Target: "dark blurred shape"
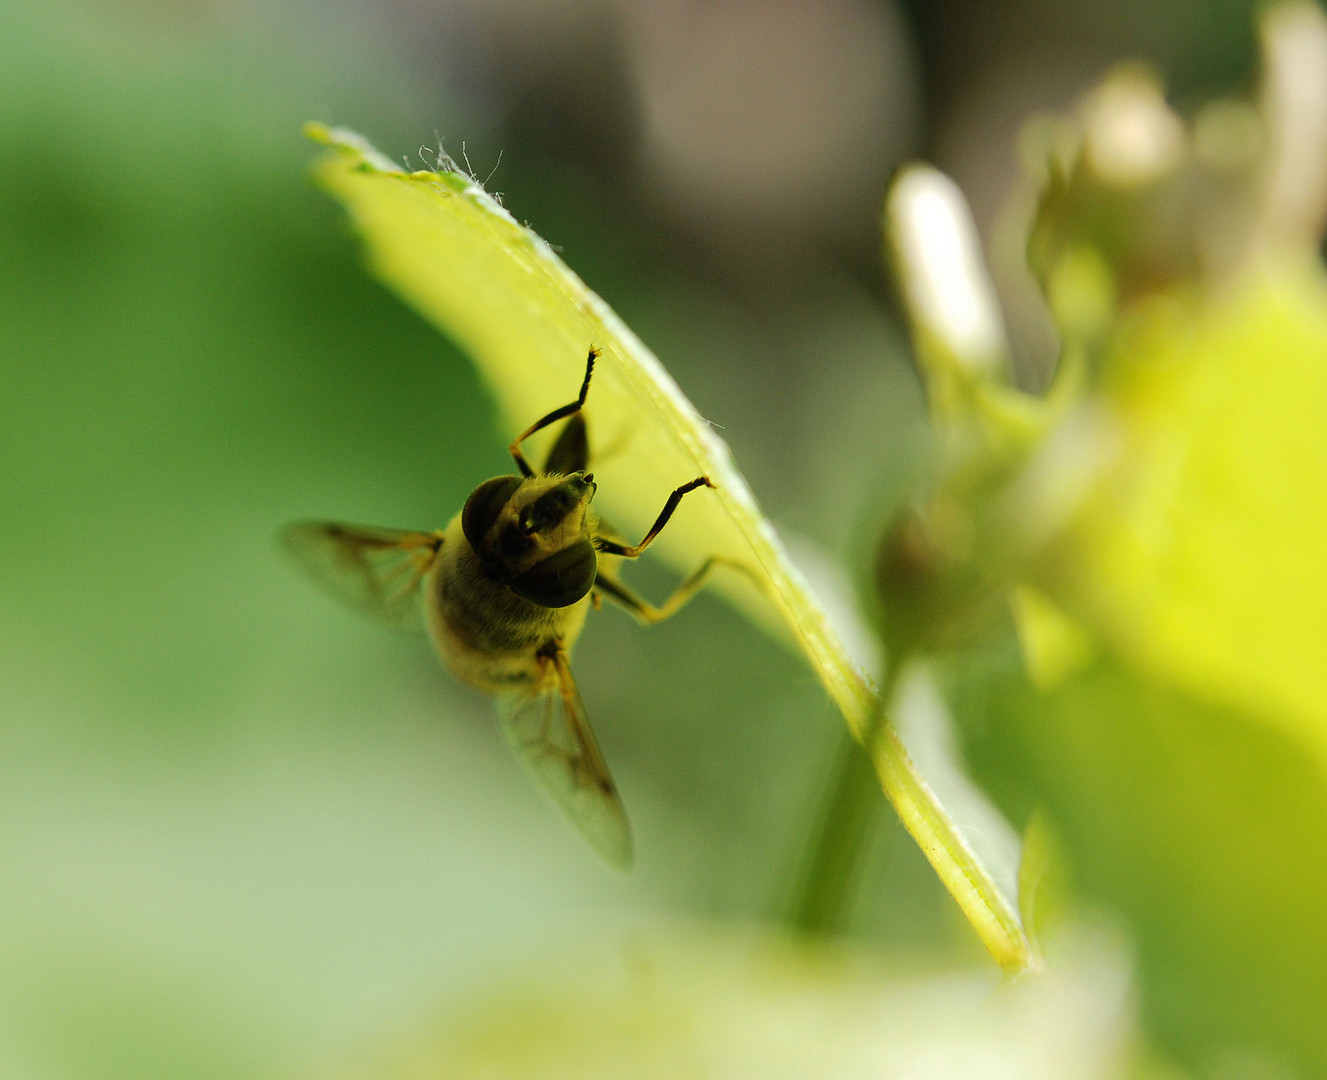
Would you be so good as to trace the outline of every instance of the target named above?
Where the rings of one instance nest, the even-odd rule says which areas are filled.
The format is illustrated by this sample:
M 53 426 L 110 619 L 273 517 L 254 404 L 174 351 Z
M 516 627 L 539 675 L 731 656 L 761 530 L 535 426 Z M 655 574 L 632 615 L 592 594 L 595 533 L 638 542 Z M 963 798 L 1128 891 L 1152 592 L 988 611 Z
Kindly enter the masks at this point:
M 547 179 L 557 183 L 557 169 L 575 165 L 601 190 L 609 184 L 628 228 L 650 230 L 659 215 L 681 228 L 698 248 L 718 257 L 757 245 L 763 271 L 797 275 L 807 238 L 853 250 L 861 266 L 873 258 L 872 221 L 884 175 L 914 147 L 917 101 L 909 36 L 893 5 L 859 0 L 697 3 L 596 0 L 551 4 L 531 0 L 500 4 L 460 1 L 410 12 L 419 35 L 412 44 L 426 64 L 437 65 L 448 92 L 470 102 L 480 121 L 491 128 L 489 142 L 522 157 L 542 157 L 555 164 Z M 490 147 L 472 163 L 482 176 L 497 154 Z
M 1004 604 L 997 588 L 983 572 L 973 550 L 974 530 L 963 508 L 949 500 L 934 497 L 927 505 L 908 505 L 899 511 L 886 529 L 880 543 L 874 567 L 874 584 L 880 607 L 878 625 L 892 666 L 915 654 L 960 647 L 987 629 Z
M 466 103 L 479 126 L 468 133 L 472 144 L 484 148 L 472 163 L 482 179 L 504 146 L 609 176 L 631 171 L 637 156 L 640 111 L 627 59 L 621 18 L 614 5 L 600 0 L 572 0 L 562 3 L 518 2 L 490 3 L 455 0 L 448 4 L 414 6 L 408 16 L 414 31 L 412 45 L 420 60 L 446 88 L 448 96 Z M 448 144 L 448 149 L 459 158 L 461 146 Z M 502 129 L 502 137 L 492 137 L 493 127 Z M 451 131 L 452 141 L 465 132 Z

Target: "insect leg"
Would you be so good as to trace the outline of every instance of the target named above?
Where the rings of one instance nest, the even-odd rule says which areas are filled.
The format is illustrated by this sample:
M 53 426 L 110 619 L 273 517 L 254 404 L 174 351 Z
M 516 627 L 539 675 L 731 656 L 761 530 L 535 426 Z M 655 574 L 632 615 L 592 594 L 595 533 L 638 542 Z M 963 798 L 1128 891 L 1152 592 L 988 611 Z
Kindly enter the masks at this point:
M 727 565 L 750 575 L 750 570 L 739 562 L 720 556 L 712 556 L 704 561 L 698 569 L 682 582 L 663 604 L 656 607 L 619 581 L 601 573 L 597 580 L 594 588 L 620 605 L 643 625 L 651 625 L 669 618 L 685 605 L 702 587 L 716 565 Z
M 567 475 L 588 470 L 589 454 L 588 435 L 583 411 L 577 412 L 568 418 L 549 453 L 544 463 L 543 472 L 547 474 L 560 474 Z
M 536 422 L 511 442 L 508 449 L 523 476 L 528 477 L 535 475 L 534 471 L 525 458 L 520 449 L 520 444 L 527 438 L 551 424 L 559 420 L 577 413 L 584 406 L 596 358 L 599 356 L 599 350 L 591 346 L 587 358 L 585 375 L 577 400 L 551 412 Z
M 714 488 L 714 484 L 704 475 L 679 487 L 672 492 L 654 524 L 641 542 L 633 546 L 626 546 L 611 540 L 601 539 L 596 544 L 599 550 L 605 553 L 628 558 L 636 558 L 644 551 L 666 525 L 683 497 L 688 493 L 700 487 Z

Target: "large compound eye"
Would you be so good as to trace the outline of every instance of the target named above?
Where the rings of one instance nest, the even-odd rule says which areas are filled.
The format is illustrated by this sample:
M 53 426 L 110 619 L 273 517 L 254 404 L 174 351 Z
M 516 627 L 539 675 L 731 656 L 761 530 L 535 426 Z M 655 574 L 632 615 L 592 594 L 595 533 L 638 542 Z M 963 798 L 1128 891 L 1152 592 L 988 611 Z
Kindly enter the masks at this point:
M 464 536 L 473 548 L 478 550 L 484 538 L 488 534 L 500 513 L 522 482 L 521 477 L 505 476 L 491 479 L 478 486 L 467 500 L 462 513 L 462 527 Z
M 555 608 L 570 606 L 584 597 L 595 583 L 597 569 L 596 552 L 589 538 L 580 540 L 543 560 L 510 581 L 508 585 L 517 595 L 542 607 Z

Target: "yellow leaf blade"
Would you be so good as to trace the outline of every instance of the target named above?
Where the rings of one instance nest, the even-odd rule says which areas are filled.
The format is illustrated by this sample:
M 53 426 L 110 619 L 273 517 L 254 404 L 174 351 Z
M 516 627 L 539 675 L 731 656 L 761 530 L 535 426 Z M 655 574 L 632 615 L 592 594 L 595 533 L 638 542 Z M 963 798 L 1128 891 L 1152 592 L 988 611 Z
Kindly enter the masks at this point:
M 712 554 L 750 566 L 760 586 L 740 573 L 716 573 L 713 585 L 766 629 L 796 642 L 859 739 L 878 721 L 877 696 L 785 551 L 723 443 L 691 405 L 657 359 L 597 295 L 563 264 L 547 243 L 519 224 L 472 179 L 459 172 L 403 172 L 352 133 L 310 124 L 308 134 L 331 149 L 317 165 L 317 179 L 346 207 L 365 241 L 374 273 L 468 352 L 490 385 L 512 431 L 574 396 L 590 344 L 601 350 L 593 390 L 594 443 L 606 449 L 593 468 L 600 488 L 595 501 L 619 530 L 641 536 L 674 488 L 698 475 L 709 475 L 716 489 L 689 495 L 653 548 L 684 573 Z M 913 766 L 894 730 L 886 725 L 874 756 L 884 789 L 906 825 L 997 961 L 1008 970 L 1021 970 L 1030 956 L 1016 915 Z

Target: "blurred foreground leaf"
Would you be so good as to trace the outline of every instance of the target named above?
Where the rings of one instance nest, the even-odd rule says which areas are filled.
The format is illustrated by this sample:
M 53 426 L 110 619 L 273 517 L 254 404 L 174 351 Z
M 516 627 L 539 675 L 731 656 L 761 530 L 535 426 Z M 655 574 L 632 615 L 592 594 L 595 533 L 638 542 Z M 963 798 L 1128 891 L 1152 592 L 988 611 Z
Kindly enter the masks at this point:
M 1327 768 L 1327 492 L 1327 283 L 1319 272 L 1285 269 L 1193 309 L 1163 297 L 1133 313 L 1118 338 L 1099 404 L 1112 455 L 1038 576 L 1143 671 L 1239 708 L 1292 735 Z
M 948 457 L 907 521 L 887 532 L 879 577 L 890 638 L 928 652 L 945 676 L 976 775 L 1014 823 L 1051 831 L 1084 907 L 1120 914 L 1135 935 L 1144 1018 L 1160 1046 L 1203 1075 L 1327 1075 L 1327 623 L 1327 279 L 1318 250 L 1327 209 L 1327 110 L 1320 95 L 1264 93 L 1262 113 L 1236 102 L 1209 106 L 1190 124 L 1171 111 L 1155 78 L 1134 68 L 1112 75 L 1075 116 L 1053 122 L 1028 249 L 1062 337 L 1061 369 L 1049 395 L 1016 409 L 991 409 L 990 401 L 1019 401 L 995 366 L 948 356 L 968 340 L 931 331 L 935 310 L 964 311 L 962 303 L 919 305 L 905 289 Z M 1292 0 L 1264 13 L 1270 86 L 1327 86 L 1327 19 L 1317 7 Z M 904 273 L 952 287 L 913 258 L 901 260 Z
M 991 542 L 1017 552 L 1034 532 L 1053 538 L 1028 549 L 1024 572 L 1095 645 L 1034 690 L 1022 677 L 967 678 L 967 730 L 975 759 L 1008 811 L 1022 817 L 1040 799 L 1061 831 L 1074 875 L 1088 896 L 1123 910 L 1138 936 L 1145 1007 L 1163 1042 L 1206 1069 L 1257 1052 L 1317 1076 L 1327 1071 L 1327 920 L 1327 570 L 1322 543 L 1327 527 L 1327 291 L 1319 269 L 1285 268 L 1252 275 L 1236 294 L 1190 304 L 1156 296 L 1122 321 L 1098 391 L 1069 416 L 997 502 L 1007 524 Z M 1034 641 L 1047 616 L 1021 610 L 1031 670 L 1054 671 Z M 1081 471 L 1077 499 L 1046 499 L 1067 487 L 1054 477 L 1076 464 Z M 1063 518 L 1053 533 L 1046 515 Z
M 728 1080 L 732 1078 L 870 1080 L 882 1077 L 1016 1077 L 1022 1080 L 1125 1080 L 1137 1051 L 1127 967 L 1117 950 L 1100 941 L 1076 943 L 1072 959 L 1047 978 L 1006 981 L 997 986 L 989 972 L 916 973 L 890 968 L 879 957 L 762 937 L 736 928 L 670 926 L 639 936 L 630 949 L 587 941 L 540 957 L 489 992 L 442 1008 L 421 1032 L 362 1069 L 335 1072 L 349 1080 L 389 1080 L 444 1076 L 456 1080 L 509 1077 L 588 1080 Z
M 1101 661 L 1043 694 L 1007 668 L 967 678 L 958 696 L 972 764 L 1005 810 L 1023 821 L 1035 806 L 1050 814 L 1076 886 L 1086 897 L 1124 913 L 1135 936 L 1144 1011 L 1156 1040 L 1205 1074 L 1248 1075 L 1235 1066 L 1259 1059 L 1293 1065 L 1303 1075 L 1322 1075 L 1327 1065 L 1327 1035 L 1321 1022 L 1327 997 L 1327 923 L 1321 915 L 1327 884 L 1327 794 L 1321 772 L 1300 748 L 1247 713 L 1201 701 L 1173 687 L 1139 676 L 1116 661 Z
M 309 135 L 332 148 L 317 167 L 320 182 L 346 205 L 365 241 L 375 273 L 469 352 L 494 391 L 511 432 L 571 398 L 579 384 L 586 350 L 591 343 L 602 350 L 587 412 L 594 445 L 603 449 L 593 465 L 600 487 L 595 502 L 618 529 L 641 536 L 674 486 L 703 473 L 717 488 L 688 498 L 654 547 L 681 572 L 691 571 L 706 557 L 718 554 L 752 569 L 760 588 L 739 573 L 716 573 L 715 586 L 766 627 L 796 641 L 859 739 L 870 737 L 873 760 L 887 796 L 996 960 L 1008 970 L 1021 970 L 1029 957 L 1017 916 L 920 776 L 881 711 L 874 689 L 849 654 L 759 509 L 724 445 L 688 402 L 657 360 L 605 304 L 566 267 L 547 244 L 514 220 L 472 178 L 455 169 L 407 174 L 350 133 L 311 124 Z

